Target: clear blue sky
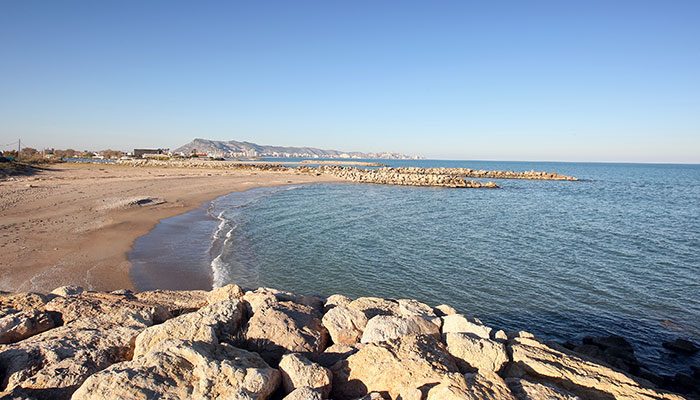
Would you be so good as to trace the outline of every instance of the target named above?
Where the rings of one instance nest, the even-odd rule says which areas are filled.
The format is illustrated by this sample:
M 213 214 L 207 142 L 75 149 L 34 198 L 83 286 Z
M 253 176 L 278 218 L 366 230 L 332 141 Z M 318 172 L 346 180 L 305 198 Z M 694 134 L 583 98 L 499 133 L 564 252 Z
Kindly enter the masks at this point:
M 396 151 L 436 158 L 466 159 L 700 162 L 700 1 L 355 1 L 203 2 L 155 1 L 53 1 L 5 0 L 0 3 L 0 145 L 20 137 L 31 146 L 90 149 L 160 146 L 173 148 L 196 137 L 247 140 L 262 144 L 303 145 L 352 151 Z

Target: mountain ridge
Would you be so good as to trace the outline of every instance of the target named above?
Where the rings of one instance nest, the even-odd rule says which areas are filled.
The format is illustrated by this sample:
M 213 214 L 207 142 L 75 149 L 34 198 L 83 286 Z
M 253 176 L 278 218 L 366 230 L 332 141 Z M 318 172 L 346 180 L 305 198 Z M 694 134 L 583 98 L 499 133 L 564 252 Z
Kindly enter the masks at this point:
M 195 138 L 194 140 L 174 150 L 175 153 L 182 153 L 186 155 L 193 153 L 204 154 L 217 157 L 297 157 L 320 158 L 355 158 L 378 159 L 417 159 L 422 157 L 390 152 L 382 152 L 378 153 L 370 152 L 346 152 L 338 150 L 329 150 L 312 147 L 308 147 L 261 145 L 252 142 L 231 140 L 227 141 L 221 141 L 199 138 Z

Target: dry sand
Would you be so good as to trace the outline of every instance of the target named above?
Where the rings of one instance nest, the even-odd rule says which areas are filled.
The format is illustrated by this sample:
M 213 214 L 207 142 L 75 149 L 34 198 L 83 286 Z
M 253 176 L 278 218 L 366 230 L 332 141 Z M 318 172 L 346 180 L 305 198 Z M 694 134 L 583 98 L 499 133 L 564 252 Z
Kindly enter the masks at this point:
M 46 292 L 63 285 L 79 285 L 96 290 L 110 290 L 134 287 L 129 277 L 130 264 L 126 256 L 135 239 L 151 230 L 159 220 L 185 212 L 217 197 L 231 192 L 266 186 L 335 181 L 340 179 L 328 175 L 318 176 L 279 172 L 234 170 L 141 168 L 115 165 L 81 164 L 58 164 L 33 176 L 0 181 L 0 291 L 37 291 Z M 149 198 L 163 200 L 139 206 L 136 200 Z

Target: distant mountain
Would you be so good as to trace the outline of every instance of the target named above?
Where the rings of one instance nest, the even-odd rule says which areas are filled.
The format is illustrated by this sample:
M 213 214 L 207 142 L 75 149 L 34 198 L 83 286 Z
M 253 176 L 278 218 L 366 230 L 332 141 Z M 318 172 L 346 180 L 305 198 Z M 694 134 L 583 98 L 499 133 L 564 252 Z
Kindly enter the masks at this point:
M 382 153 L 344 152 L 336 150 L 326 150 L 309 147 L 293 147 L 260 145 L 250 142 L 230 140 L 231 141 L 219 141 L 197 138 L 191 142 L 180 147 L 174 150 L 174 153 L 181 153 L 188 155 L 193 153 L 204 154 L 215 157 L 291 157 L 314 158 L 355 158 L 378 159 L 416 159 L 420 157 L 388 152 Z

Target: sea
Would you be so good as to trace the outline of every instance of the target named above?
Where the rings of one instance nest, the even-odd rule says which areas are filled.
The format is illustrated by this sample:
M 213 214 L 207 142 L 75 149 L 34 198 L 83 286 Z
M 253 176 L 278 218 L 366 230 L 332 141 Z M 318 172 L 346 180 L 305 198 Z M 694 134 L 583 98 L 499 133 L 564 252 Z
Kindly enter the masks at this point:
M 414 298 L 431 305 L 447 304 L 498 329 L 529 331 L 547 340 L 577 340 L 588 335 L 622 335 L 634 345 L 638 358 L 657 373 L 672 374 L 700 364 L 700 356 L 675 355 L 662 347 L 661 342 L 683 337 L 700 344 L 700 165 L 458 161 L 432 160 L 386 160 L 388 166 L 449 167 L 516 171 L 541 170 L 576 176 L 580 181 L 495 180 L 501 189 L 457 189 L 346 183 L 297 185 L 257 189 L 225 195 L 193 211 L 162 221 L 149 233 L 136 241 L 130 254 L 132 277 L 139 289 L 207 289 L 233 282 L 248 288 L 267 286 L 305 294 Z

